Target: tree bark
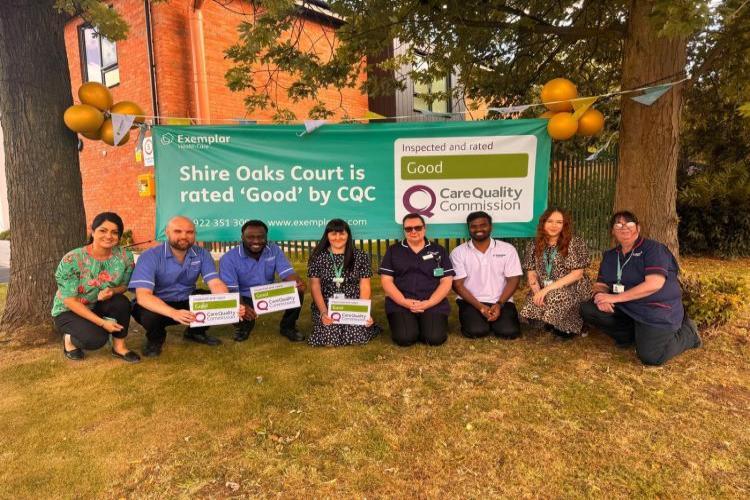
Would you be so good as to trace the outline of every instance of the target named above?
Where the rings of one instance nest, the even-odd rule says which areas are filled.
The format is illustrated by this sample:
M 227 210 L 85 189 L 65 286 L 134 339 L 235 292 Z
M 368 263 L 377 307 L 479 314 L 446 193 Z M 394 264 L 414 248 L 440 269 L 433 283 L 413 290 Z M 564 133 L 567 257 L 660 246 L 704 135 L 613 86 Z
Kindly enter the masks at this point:
M 677 238 L 676 187 L 676 178 L 679 150 L 679 128 L 683 89 L 681 85 L 676 85 L 651 106 L 641 105 L 627 96 L 622 98 L 619 144 L 619 166 L 615 202 L 615 210 L 631 210 L 639 217 L 644 234 L 663 243 L 679 258 L 679 247 Z M 666 38 L 658 36 L 649 16 L 654 0 L 632 0 L 624 48 L 622 71 L 622 89 L 637 88 L 649 83 L 672 77 L 685 70 L 687 59 L 687 36 Z
M 56 288 L 53 272 L 64 253 L 82 244 L 85 236 L 85 222 L 76 134 L 66 128 L 62 119 L 65 109 L 72 104 L 69 74 L 64 37 L 65 17 L 53 8 L 54 0 L 15 0 L 0 2 L 0 124 L 3 128 L 11 237 L 11 273 L 6 305 L 0 327 L 6 338 L 16 338 L 32 333 L 49 335 L 51 302 Z

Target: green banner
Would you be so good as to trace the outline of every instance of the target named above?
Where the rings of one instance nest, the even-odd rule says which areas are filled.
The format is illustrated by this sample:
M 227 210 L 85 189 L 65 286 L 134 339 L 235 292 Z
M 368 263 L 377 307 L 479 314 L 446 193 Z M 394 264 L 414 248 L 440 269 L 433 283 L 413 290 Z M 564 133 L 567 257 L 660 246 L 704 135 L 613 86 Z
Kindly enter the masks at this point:
M 271 240 L 318 240 L 330 218 L 347 219 L 356 239 L 401 238 L 400 219 L 409 212 L 419 212 L 427 220 L 429 238 L 467 236 L 465 218 L 470 212 L 482 210 L 493 215 L 495 236 L 514 237 L 534 236 L 537 219 L 546 206 L 551 140 L 546 131 L 547 120 L 524 120 L 356 124 L 326 125 L 307 135 L 302 125 L 185 126 L 154 126 L 156 193 L 156 237 L 163 240 L 166 222 L 175 215 L 185 215 L 195 222 L 199 241 L 239 241 L 241 224 L 250 219 L 260 219 L 268 224 Z

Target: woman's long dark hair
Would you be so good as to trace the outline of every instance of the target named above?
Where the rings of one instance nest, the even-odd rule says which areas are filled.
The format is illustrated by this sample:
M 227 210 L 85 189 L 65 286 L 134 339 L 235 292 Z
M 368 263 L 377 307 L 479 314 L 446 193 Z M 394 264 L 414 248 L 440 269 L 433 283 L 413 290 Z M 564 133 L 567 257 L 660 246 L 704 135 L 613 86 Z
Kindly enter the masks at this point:
M 345 272 L 352 272 L 354 265 L 354 244 L 350 227 L 347 222 L 341 219 L 331 219 L 326 226 L 322 237 L 315 248 L 309 260 L 308 265 L 321 255 L 325 254 L 330 249 L 330 243 L 328 239 L 328 233 L 333 232 L 346 232 L 348 236 L 344 253 L 344 268 Z
M 119 237 L 122 237 L 124 230 L 124 225 L 122 220 L 119 215 L 113 212 L 103 212 L 95 216 L 92 222 L 91 227 L 91 234 L 88 239 L 87 244 L 93 244 L 93 232 L 100 226 L 105 222 L 111 222 L 115 224 L 118 229 L 118 233 Z
M 553 213 L 558 212 L 562 214 L 563 218 L 563 226 L 556 245 L 563 257 L 567 257 L 569 246 L 573 233 L 573 224 L 572 219 L 569 213 L 561 208 L 553 206 L 543 212 L 539 220 L 535 240 L 535 246 L 534 250 L 537 261 L 541 258 L 544 251 L 547 247 L 546 235 L 544 231 L 544 227 L 547 220 Z

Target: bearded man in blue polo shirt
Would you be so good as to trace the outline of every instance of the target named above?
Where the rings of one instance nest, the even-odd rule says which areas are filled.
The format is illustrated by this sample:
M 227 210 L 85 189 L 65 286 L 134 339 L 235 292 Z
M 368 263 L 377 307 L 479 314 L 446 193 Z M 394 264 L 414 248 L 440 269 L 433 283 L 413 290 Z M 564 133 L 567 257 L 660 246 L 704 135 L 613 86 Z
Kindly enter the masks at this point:
M 201 275 L 212 293 L 227 293 L 228 289 L 219 277 L 212 256 L 208 250 L 195 245 L 196 232 L 194 224 L 187 217 L 177 216 L 169 220 L 166 229 L 167 242 L 147 250 L 139 257 L 129 284 L 129 289 L 135 290 L 136 302 L 132 312 L 134 319 L 146 329 L 147 342 L 142 354 L 147 357 L 155 357 L 161 354 L 163 344 L 166 338 L 166 326 L 179 324 L 188 326 L 184 333 L 184 339 L 212 346 L 219 345 L 222 341 L 206 334 L 207 327 L 189 328 L 190 323 L 195 320 L 195 316 L 189 309 L 189 296 L 197 292 L 196 286 L 197 278 Z M 244 306 L 240 308 L 240 316 L 246 315 Z
M 305 282 L 300 279 L 279 246 L 267 241 L 268 228 L 261 220 L 250 220 L 241 227 L 242 244 L 228 251 L 220 260 L 220 276 L 231 292 L 240 292 L 242 302 L 246 305 L 246 318 L 236 325 L 234 340 L 239 342 L 247 340 L 255 325 L 256 314 L 252 301 L 250 287 L 273 284 L 276 274 L 282 281 L 296 281 L 301 305 L 305 289 Z M 292 341 L 303 341 L 306 337 L 295 328 L 302 307 L 285 310 L 280 323 L 280 333 Z
M 637 355 L 645 365 L 660 365 L 688 349 L 700 347 L 701 342 L 695 323 L 689 319 L 682 303 L 682 293 L 677 277 L 679 267 L 672 253 L 662 243 L 641 237 L 641 227 L 636 216 L 627 210 L 613 214 L 610 223 L 612 233 L 618 245 L 604 253 L 592 300 L 582 304 L 581 310 L 584 321 L 596 327 L 614 339 L 618 347 L 627 347 L 635 344 Z

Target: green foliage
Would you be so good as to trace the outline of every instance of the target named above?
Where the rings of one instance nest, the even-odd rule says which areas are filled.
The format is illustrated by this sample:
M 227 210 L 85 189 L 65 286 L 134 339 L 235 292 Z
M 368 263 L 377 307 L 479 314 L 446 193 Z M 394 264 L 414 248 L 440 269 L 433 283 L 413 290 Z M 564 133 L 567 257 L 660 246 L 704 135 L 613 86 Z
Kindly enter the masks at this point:
M 682 276 L 683 298 L 688 315 L 701 327 L 712 327 L 724 325 L 735 317 L 745 302 L 745 298 L 749 290 L 744 277 L 720 274 L 697 274 L 689 273 Z
M 128 33 L 129 27 L 125 21 L 114 8 L 110 7 L 107 3 L 100 0 L 55 0 L 55 7 L 58 11 L 63 12 L 71 16 L 80 16 L 87 22 L 94 26 L 100 34 L 113 41 L 120 41 L 125 39 Z
M 677 211 L 680 218 L 679 239 L 683 252 L 697 254 L 710 254 L 720 256 L 743 256 L 750 255 L 750 220 L 747 216 L 750 212 L 750 164 L 747 160 L 716 169 L 707 169 L 690 177 L 686 184 L 678 193 Z
M 133 238 L 133 234 L 132 230 L 129 229 L 124 231 L 121 237 L 120 241 L 120 245 L 123 246 L 128 246 L 133 245 L 134 241 Z
M 0 232 L 0 240 L 10 240 L 11 234 L 9 229 Z

